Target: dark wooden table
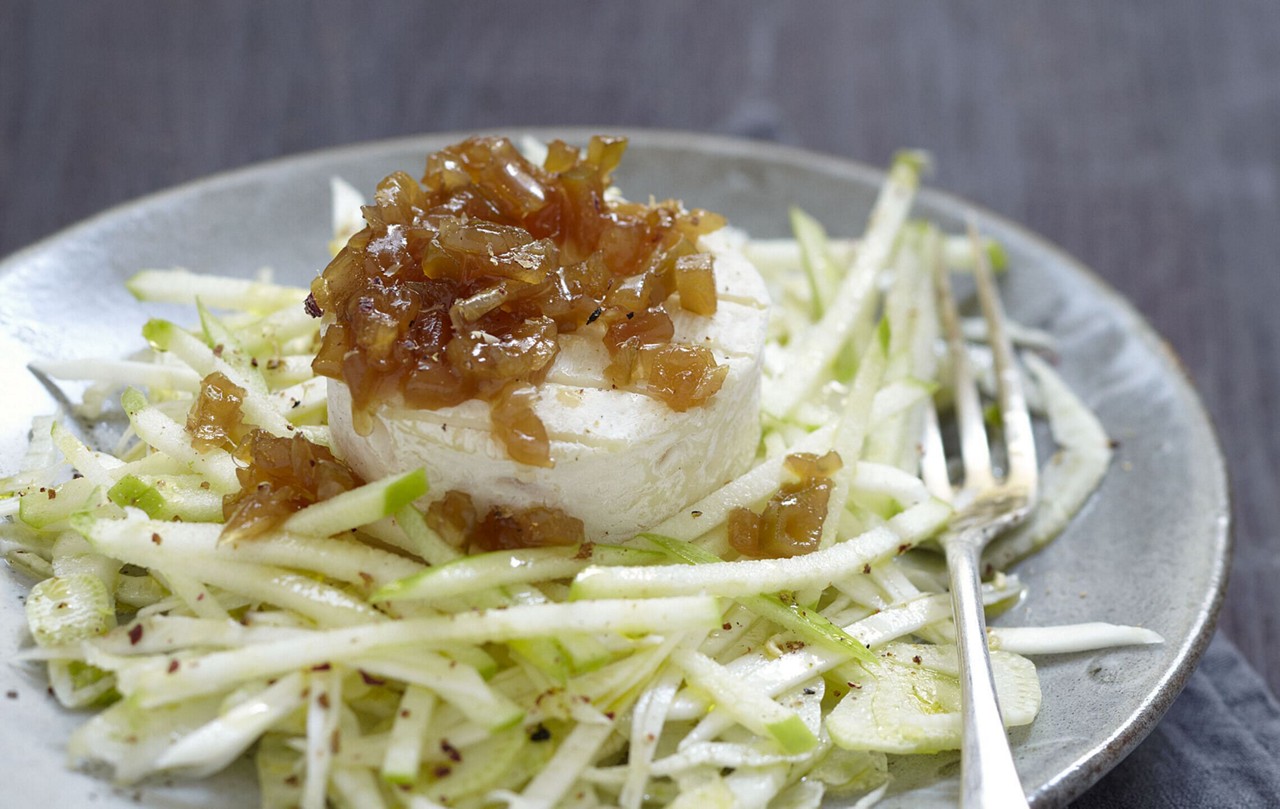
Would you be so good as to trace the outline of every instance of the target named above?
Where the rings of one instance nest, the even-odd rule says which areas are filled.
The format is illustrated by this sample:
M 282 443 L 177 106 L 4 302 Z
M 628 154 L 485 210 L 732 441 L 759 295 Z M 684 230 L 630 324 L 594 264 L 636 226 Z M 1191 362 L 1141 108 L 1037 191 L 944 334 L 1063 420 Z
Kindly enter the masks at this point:
M 878 164 L 904 144 L 925 147 L 937 157 L 933 183 L 1028 225 L 1084 261 L 1130 299 L 1179 353 L 1217 424 L 1234 483 L 1237 554 L 1221 626 L 1274 688 L 1280 685 L 1280 559 L 1275 540 L 1280 513 L 1280 315 L 1280 5 L 1268 0 L 1214 4 L 1184 0 L 939 4 L 880 2 L 520 3 L 66 2 L 8 0 L 0 5 L 0 255 L 120 201 L 219 170 L 294 152 L 402 134 L 540 124 L 605 124 L 709 131 L 778 141 Z

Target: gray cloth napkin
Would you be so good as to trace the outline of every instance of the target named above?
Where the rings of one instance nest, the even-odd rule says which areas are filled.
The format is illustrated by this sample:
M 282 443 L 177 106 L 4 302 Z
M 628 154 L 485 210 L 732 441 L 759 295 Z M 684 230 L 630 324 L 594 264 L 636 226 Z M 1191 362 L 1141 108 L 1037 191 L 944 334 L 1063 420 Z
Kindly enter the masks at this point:
M 1280 706 L 1264 682 L 1229 640 L 1220 634 L 1213 639 L 1202 662 L 1185 689 L 1152 733 L 1119 765 L 1074 804 L 1071 809 L 1181 809 L 1206 807 L 1244 809 L 1280 806 Z

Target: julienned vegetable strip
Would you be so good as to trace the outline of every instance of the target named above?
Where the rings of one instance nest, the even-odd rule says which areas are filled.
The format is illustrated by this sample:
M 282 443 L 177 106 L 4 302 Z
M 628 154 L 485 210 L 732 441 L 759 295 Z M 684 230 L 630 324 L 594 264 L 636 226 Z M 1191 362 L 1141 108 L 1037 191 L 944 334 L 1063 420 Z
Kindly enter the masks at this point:
M 856 538 L 810 554 L 783 559 L 754 559 L 689 566 L 646 566 L 622 568 L 591 567 L 577 574 L 569 595 L 576 599 L 622 597 L 645 598 L 702 593 L 733 597 L 819 586 L 825 588 L 835 580 L 859 571 L 865 566 L 896 553 L 904 541 L 888 528 L 875 528 Z
M 577 603 L 522 606 L 436 617 L 411 619 L 316 632 L 305 637 L 202 656 L 198 667 L 183 667 L 178 656 L 120 670 L 118 674 L 121 693 L 138 697 L 143 705 L 158 705 L 213 691 L 253 678 L 276 676 L 282 672 L 351 659 L 383 649 L 411 646 L 439 649 L 455 644 L 477 644 L 553 636 L 564 633 L 625 633 L 674 632 L 715 626 L 721 618 L 717 600 L 704 595 L 661 599 L 618 599 Z
M 867 231 L 849 271 L 823 316 L 810 329 L 809 338 L 788 357 L 788 363 L 780 378 L 765 386 L 763 408 L 776 417 L 785 417 L 813 390 L 824 371 L 829 367 L 853 332 L 868 297 L 873 294 L 876 278 L 887 262 L 898 232 L 905 221 L 918 185 L 924 159 L 917 153 L 905 153 L 896 158 L 869 217 Z
M 269 311 L 288 306 L 300 306 L 307 290 L 270 283 L 212 276 L 179 268 L 144 270 L 137 273 L 126 283 L 127 289 L 141 301 L 194 305 L 198 299 L 210 307 L 251 311 Z

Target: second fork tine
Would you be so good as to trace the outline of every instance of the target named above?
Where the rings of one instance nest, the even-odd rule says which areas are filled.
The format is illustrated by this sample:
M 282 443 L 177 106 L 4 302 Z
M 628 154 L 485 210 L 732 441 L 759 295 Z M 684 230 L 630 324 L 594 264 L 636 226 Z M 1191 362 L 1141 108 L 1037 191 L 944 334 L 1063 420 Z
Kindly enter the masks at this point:
M 974 273 L 980 304 L 983 310 L 988 332 L 988 343 L 992 351 L 1007 461 L 1006 483 L 1026 487 L 1029 506 L 1034 503 L 1037 486 L 1038 468 L 1031 423 L 1021 377 L 1006 328 L 1003 307 L 995 286 L 992 269 L 980 241 L 974 222 L 971 218 L 967 227 L 975 259 Z
M 959 325 L 959 318 L 947 269 L 943 266 L 937 274 L 936 280 L 939 316 L 948 342 L 948 354 L 951 360 L 952 386 L 956 419 L 959 428 L 960 448 L 964 471 L 964 489 L 984 489 L 994 484 L 989 446 L 984 425 L 981 405 Z

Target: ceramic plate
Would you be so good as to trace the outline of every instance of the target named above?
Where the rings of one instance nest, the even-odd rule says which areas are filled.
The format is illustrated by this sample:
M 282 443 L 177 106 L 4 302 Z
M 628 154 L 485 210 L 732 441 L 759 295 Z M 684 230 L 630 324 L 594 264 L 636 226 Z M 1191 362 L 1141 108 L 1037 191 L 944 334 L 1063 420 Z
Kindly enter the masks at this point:
M 1039 658 L 1045 705 L 1035 724 L 1014 734 L 1016 763 L 1036 807 L 1066 804 L 1113 766 L 1148 733 L 1186 682 L 1208 641 L 1222 594 L 1229 552 L 1228 501 L 1223 463 L 1206 415 L 1172 354 L 1129 305 L 1069 256 L 1014 225 L 977 210 L 979 226 L 1004 244 L 1012 270 L 1004 280 L 1007 308 L 1022 323 L 1048 330 L 1060 341 L 1060 372 L 1097 413 L 1118 445 L 1114 465 L 1098 493 L 1055 544 L 1016 567 L 1031 591 L 1028 599 L 998 620 L 1008 624 L 1055 624 L 1098 620 L 1147 626 L 1168 639 L 1163 646 Z M 286 282 L 304 285 L 327 261 L 330 177 L 338 175 L 367 190 L 392 169 L 420 170 L 425 154 L 462 136 L 440 135 L 351 147 L 267 163 L 185 186 L 116 208 L 8 258 L 0 269 L 0 475 L 13 472 L 24 448 L 31 416 L 51 412 L 56 404 L 25 368 L 33 359 L 120 355 L 140 347 L 139 327 L 151 315 L 191 320 L 190 311 L 137 304 L 121 285 L 138 268 L 181 265 L 198 271 L 247 276 L 268 265 Z M 818 216 L 834 234 L 857 235 L 882 177 L 874 170 L 836 159 L 765 144 L 677 133 L 635 132 L 617 182 L 632 199 L 673 197 L 721 212 L 756 236 L 786 236 L 786 206 L 796 204 Z M 0 803 L 10 806 L 242 806 L 255 804 L 251 766 L 243 762 L 210 783 L 189 786 L 161 783 L 123 790 L 64 767 L 64 742 L 83 717 L 63 711 L 47 696 L 40 668 L 7 663 L 0 670 L 0 745 L 5 761 Z M 952 805 L 957 759 L 939 755 L 899 773 L 888 806 Z M 21 598 L 26 582 L 6 567 L 0 574 L 0 658 L 8 661 L 26 642 Z M 958 199 L 926 191 L 915 211 L 955 230 L 972 207 Z M 534 131 L 534 135 L 584 143 L 591 131 Z

